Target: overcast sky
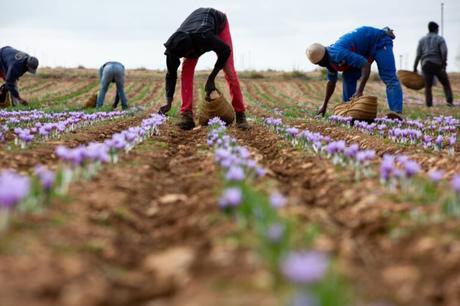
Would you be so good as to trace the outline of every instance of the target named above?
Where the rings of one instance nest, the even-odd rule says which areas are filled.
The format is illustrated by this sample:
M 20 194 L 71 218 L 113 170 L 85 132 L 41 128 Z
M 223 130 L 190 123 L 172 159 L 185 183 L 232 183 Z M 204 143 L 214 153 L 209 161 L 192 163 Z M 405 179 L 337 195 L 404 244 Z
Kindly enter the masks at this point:
M 323 1 L 301 0 L 222 0 L 209 1 L 189 0 L 34 0 L 9 1 L 0 0 L 0 46 L 10 45 L 39 57 L 42 65 L 73 67 L 80 65 L 87 67 L 97 67 L 109 60 L 118 60 L 130 68 L 144 67 L 158 69 L 165 69 L 164 49 L 163 44 L 189 14 L 197 7 L 213 7 L 227 13 L 233 38 L 236 67 L 240 70 L 252 69 L 309 70 L 315 68 L 306 61 L 305 49 L 312 41 L 330 45 L 340 36 L 361 25 L 380 27 L 389 26 L 394 29 L 397 36 L 394 47 L 398 68 L 401 54 L 403 67 L 412 68 L 417 42 L 427 31 L 427 22 L 431 20 L 440 22 L 440 0 L 388 0 L 384 1 L 364 0 L 335 0 Z M 460 0 L 445 0 L 445 36 L 449 49 L 449 71 L 460 71 L 460 60 L 455 60 L 460 54 Z M 213 67 L 215 56 L 209 52 L 200 61 L 198 70 Z

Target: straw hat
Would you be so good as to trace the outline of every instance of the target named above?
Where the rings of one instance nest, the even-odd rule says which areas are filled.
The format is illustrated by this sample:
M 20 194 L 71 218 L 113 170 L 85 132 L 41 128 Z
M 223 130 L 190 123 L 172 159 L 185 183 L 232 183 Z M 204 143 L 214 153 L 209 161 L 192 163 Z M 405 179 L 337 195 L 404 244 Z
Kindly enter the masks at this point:
M 309 59 L 311 63 L 315 64 L 319 63 L 324 56 L 326 51 L 326 49 L 323 45 L 318 43 L 313 43 L 315 44 L 310 45 L 306 51 L 307 58 Z

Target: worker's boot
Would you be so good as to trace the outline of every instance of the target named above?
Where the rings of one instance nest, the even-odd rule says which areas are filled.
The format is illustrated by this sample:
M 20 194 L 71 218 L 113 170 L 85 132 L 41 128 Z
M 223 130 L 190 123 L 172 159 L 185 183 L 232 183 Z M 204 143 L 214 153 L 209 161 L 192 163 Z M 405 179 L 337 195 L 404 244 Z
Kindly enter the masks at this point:
M 386 117 L 389 119 L 395 120 L 404 121 L 404 118 L 402 114 L 403 113 L 391 112 L 389 113 L 388 113 Z
M 246 118 L 245 112 L 244 111 L 242 112 L 236 112 L 236 124 L 237 128 L 244 130 L 248 130 L 249 129 L 249 125 Z
M 181 129 L 186 130 L 190 130 L 194 128 L 195 127 L 195 123 L 193 117 L 193 113 L 189 111 L 187 111 L 181 113 L 179 121 L 177 124 Z
M 5 103 L 6 99 L 7 92 L 6 87 L 4 84 L 0 86 L 0 104 L 1 104 Z

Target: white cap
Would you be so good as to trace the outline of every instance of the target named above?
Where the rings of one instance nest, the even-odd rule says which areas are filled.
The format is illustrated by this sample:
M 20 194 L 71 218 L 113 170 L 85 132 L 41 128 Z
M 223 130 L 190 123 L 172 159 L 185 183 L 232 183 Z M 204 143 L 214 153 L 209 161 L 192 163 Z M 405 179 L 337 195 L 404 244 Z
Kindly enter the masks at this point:
M 318 64 L 323 58 L 326 52 L 326 49 L 323 45 L 318 43 L 313 43 L 315 44 L 310 45 L 306 51 L 307 58 L 309 59 L 311 63 L 316 64 Z

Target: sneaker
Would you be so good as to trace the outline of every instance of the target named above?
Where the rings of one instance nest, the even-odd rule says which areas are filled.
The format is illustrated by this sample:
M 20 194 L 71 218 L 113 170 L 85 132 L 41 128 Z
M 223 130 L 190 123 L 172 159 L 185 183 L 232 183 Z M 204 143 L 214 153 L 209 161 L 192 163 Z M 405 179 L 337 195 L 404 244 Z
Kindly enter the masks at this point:
M 236 112 L 236 124 L 237 128 L 244 130 L 248 130 L 249 129 L 249 125 L 246 118 L 245 112 L 244 111 L 242 112 Z
M 190 130 L 194 128 L 195 127 L 195 123 L 193 117 L 193 113 L 189 111 L 187 112 L 185 112 L 181 113 L 179 122 L 177 124 L 181 129 L 186 130 Z
M 393 112 L 388 113 L 386 116 L 389 120 L 390 119 L 402 121 L 404 120 L 404 118 L 401 113 Z

